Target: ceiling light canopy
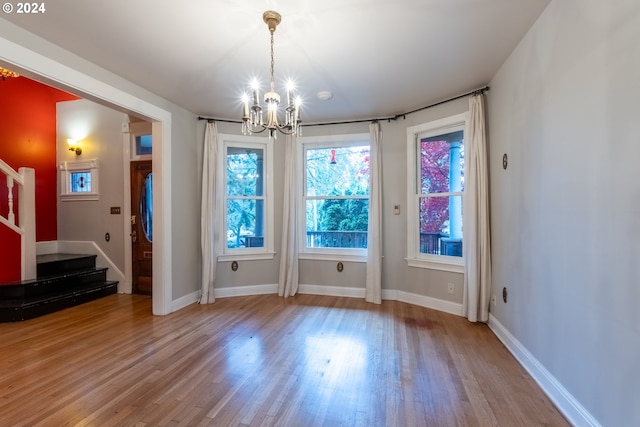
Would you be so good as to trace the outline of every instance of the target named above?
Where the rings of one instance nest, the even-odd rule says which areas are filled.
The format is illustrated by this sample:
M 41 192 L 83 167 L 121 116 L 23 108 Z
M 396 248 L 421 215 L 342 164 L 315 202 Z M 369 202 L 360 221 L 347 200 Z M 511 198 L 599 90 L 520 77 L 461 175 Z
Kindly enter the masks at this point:
M 277 26 L 281 21 L 281 15 L 274 11 L 266 11 L 263 15 L 263 20 L 267 24 L 270 34 L 270 53 L 271 57 L 270 70 L 270 90 L 264 94 L 264 103 L 266 104 L 267 116 L 266 122 L 263 121 L 263 109 L 260 103 L 260 89 L 257 81 L 253 81 L 252 88 L 251 106 L 248 93 L 243 95 L 242 132 L 246 134 L 258 133 L 268 129 L 270 139 L 276 138 L 277 130 L 286 135 L 294 134 L 298 135 L 301 129 L 300 120 L 300 98 L 295 96 L 293 84 L 288 82 L 286 89 L 286 107 L 284 113 L 284 123 L 280 124 L 278 120 L 278 107 L 280 103 L 280 95 L 275 91 L 274 76 L 274 33 Z

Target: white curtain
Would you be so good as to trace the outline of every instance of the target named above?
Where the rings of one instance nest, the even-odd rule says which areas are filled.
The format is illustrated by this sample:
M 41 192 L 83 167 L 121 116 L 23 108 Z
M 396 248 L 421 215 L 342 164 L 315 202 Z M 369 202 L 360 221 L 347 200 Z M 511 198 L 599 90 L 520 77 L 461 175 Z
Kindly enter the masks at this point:
M 299 280 L 298 269 L 298 247 L 299 243 L 297 230 L 298 222 L 298 202 L 297 198 L 299 197 L 301 177 L 298 177 L 297 169 L 298 155 L 297 141 L 294 135 L 287 135 L 285 139 L 285 164 L 283 218 L 281 252 L 278 292 L 279 296 L 285 297 L 294 296 L 298 289 Z
M 200 303 L 205 304 L 215 302 L 214 292 L 217 258 L 220 247 L 220 240 L 219 219 L 222 213 L 222 203 L 221 196 L 216 188 L 217 182 L 220 178 L 217 163 L 221 150 L 219 146 L 217 126 L 215 122 L 207 122 L 205 130 L 203 157 L 201 210 L 201 240 L 202 262 L 202 285 Z
M 370 172 L 368 226 L 368 239 L 365 294 L 365 301 L 379 304 L 382 302 L 381 294 L 382 232 L 381 221 L 382 189 L 381 152 L 382 134 L 378 122 L 372 122 L 369 127 L 370 133 L 370 157 L 369 166 Z
M 489 312 L 491 277 L 490 224 L 489 213 L 487 149 L 485 126 L 484 97 L 480 94 L 470 98 L 469 105 L 469 115 L 465 128 L 465 184 L 463 206 L 463 222 L 464 226 L 463 249 L 465 261 L 465 268 L 463 302 L 463 310 L 468 320 L 474 322 L 478 321 L 487 322 L 489 318 Z

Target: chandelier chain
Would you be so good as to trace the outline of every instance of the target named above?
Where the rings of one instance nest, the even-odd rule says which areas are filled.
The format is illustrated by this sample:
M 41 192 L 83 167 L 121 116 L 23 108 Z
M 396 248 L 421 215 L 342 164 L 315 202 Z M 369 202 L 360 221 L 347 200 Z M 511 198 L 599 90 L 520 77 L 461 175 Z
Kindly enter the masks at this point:
M 270 32 L 270 46 L 271 54 L 270 75 L 271 79 L 270 83 L 271 91 L 273 92 L 275 91 L 274 76 L 274 31 Z

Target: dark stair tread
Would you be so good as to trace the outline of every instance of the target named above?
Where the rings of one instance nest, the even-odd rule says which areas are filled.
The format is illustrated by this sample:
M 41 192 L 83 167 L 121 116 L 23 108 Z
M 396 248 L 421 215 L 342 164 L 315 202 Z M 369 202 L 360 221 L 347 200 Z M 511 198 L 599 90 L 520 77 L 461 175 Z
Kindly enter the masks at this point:
M 47 254 L 36 256 L 37 270 L 37 277 L 42 278 L 61 275 L 73 271 L 89 270 L 96 267 L 96 263 L 97 255 L 89 254 L 55 253 L 51 254 Z
M 117 293 L 117 282 L 113 281 L 108 281 L 100 285 L 84 290 L 49 296 L 48 298 L 28 300 L 0 301 L 0 322 L 12 322 L 26 320 L 52 313 L 110 295 Z
M 84 254 L 62 253 L 53 253 L 49 254 L 36 255 L 36 263 L 38 264 L 52 262 L 71 260 L 79 259 L 84 258 L 96 258 L 98 255 L 88 254 Z
M 74 289 L 65 289 L 58 292 L 52 292 L 44 295 L 40 295 L 32 297 L 14 299 L 0 300 L 0 308 L 31 305 L 48 301 L 53 301 L 75 295 L 79 295 L 93 292 L 105 288 L 117 286 L 118 282 L 116 281 L 105 281 L 100 283 L 95 283 L 90 286 Z

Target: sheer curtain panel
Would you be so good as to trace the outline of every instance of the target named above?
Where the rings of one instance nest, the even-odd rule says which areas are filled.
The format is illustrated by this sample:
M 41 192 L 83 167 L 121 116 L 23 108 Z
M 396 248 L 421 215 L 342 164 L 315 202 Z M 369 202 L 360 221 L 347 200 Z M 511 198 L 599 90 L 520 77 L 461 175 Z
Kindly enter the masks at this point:
M 488 181 L 487 150 L 484 107 L 484 98 L 482 94 L 469 98 L 469 113 L 465 129 L 465 183 L 463 207 L 463 221 L 464 227 L 463 250 L 465 261 L 465 268 L 463 302 L 463 311 L 468 319 L 473 322 L 487 322 L 489 318 L 489 312 L 491 277 L 491 262 Z
M 281 250 L 278 291 L 279 296 L 286 297 L 293 296 L 297 293 L 299 281 L 298 266 L 298 247 L 299 243 L 298 234 L 298 202 L 297 198 L 300 197 L 300 185 L 301 179 L 298 175 L 297 160 L 298 162 L 298 149 L 296 139 L 294 135 L 287 135 L 285 139 L 285 168 L 284 187 L 283 220 Z
M 220 247 L 220 231 L 217 225 L 223 223 L 218 219 L 222 214 L 222 202 L 221 197 L 216 188 L 220 173 L 217 162 L 221 151 L 219 147 L 217 125 L 212 122 L 206 122 L 203 154 L 201 212 L 201 241 L 202 263 L 202 285 L 200 303 L 205 304 L 215 302 L 214 292 L 217 258 Z
M 381 210 L 382 200 L 382 185 L 381 150 L 382 134 L 380 129 L 380 125 L 377 121 L 371 123 L 369 127 L 370 133 L 370 157 L 369 164 L 370 172 L 368 225 L 366 278 L 365 293 L 365 301 L 378 304 L 382 303 L 381 294 L 382 244 Z

